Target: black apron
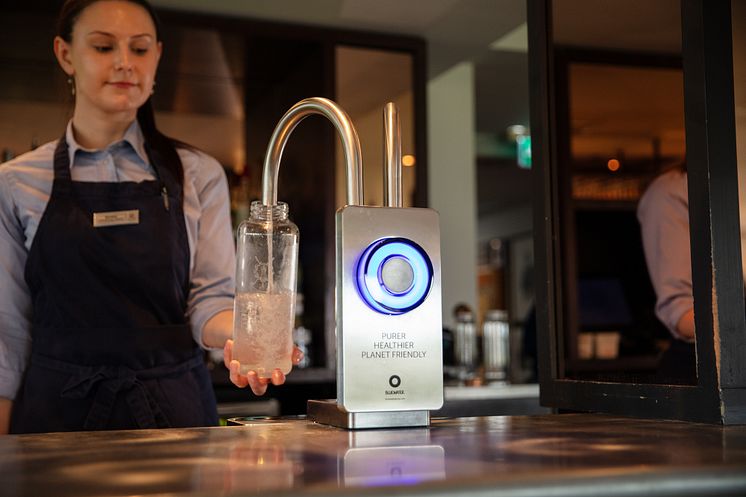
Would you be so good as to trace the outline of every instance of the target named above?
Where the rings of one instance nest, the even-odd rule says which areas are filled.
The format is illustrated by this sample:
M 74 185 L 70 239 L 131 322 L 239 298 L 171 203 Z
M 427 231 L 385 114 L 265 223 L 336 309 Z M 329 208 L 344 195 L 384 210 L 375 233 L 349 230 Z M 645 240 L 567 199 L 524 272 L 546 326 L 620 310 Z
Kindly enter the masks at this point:
M 64 135 L 55 149 L 53 189 L 30 250 L 25 271 L 33 306 L 31 357 L 11 413 L 11 433 L 196 426 L 217 424 L 216 402 L 201 351 L 192 338 L 185 312 L 189 288 L 189 249 L 182 204 L 182 187 L 173 175 L 148 153 L 158 180 L 138 182 L 72 182 L 67 142 Z M 93 214 L 137 210 L 140 222 L 116 225 L 122 215 L 110 215 L 104 226 L 94 227 Z

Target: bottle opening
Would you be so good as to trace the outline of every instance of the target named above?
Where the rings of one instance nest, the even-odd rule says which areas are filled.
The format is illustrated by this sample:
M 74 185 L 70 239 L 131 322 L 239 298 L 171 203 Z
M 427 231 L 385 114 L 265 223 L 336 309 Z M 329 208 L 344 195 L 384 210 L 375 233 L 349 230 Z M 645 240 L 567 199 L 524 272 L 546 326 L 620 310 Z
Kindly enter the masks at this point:
M 265 221 L 271 220 L 276 221 L 288 219 L 289 209 L 288 204 L 284 202 L 279 202 L 274 205 L 265 205 L 260 201 L 256 200 L 251 203 L 251 217 Z

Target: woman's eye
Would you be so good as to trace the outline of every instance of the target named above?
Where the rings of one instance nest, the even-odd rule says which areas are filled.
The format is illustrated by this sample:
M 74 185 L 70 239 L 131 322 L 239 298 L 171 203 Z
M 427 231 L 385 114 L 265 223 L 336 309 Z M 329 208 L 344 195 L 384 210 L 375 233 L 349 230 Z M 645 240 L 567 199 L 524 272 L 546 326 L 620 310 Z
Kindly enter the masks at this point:
M 136 47 L 132 48 L 133 53 L 137 55 L 144 55 L 148 52 L 148 48 L 141 48 Z
M 103 45 L 95 45 L 94 48 L 97 52 L 103 53 L 111 51 L 112 47 L 111 46 Z

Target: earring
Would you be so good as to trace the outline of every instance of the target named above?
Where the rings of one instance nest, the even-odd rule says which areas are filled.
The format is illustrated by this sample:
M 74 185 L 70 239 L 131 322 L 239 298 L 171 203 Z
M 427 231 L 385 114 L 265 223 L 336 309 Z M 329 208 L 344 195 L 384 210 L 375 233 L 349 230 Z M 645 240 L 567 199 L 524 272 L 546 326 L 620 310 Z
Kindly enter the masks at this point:
M 151 88 L 151 94 L 152 96 L 155 92 L 156 83 L 154 80 Z
M 75 88 L 74 81 L 72 77 L 69 77 L 67 81 L 71 88 L 71 95 L 74 96 L 75 96 Z

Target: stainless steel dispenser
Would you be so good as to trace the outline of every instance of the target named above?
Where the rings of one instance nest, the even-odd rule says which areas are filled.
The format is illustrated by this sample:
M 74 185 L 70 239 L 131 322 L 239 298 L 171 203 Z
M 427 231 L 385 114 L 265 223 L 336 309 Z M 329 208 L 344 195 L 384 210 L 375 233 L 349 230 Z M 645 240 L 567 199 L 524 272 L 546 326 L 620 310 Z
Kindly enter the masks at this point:
M 271 138 L 264 164 L 263 204 L 277 204 L 277 177 L 282 151 L 291 132 L 300 121 L 311 114 L 320 114 L 331 120 L 341 137 L 346 161 L 347 205 L 338 210 L 336 216 L 336 293 L 337 400 L 309 400 L 308 417 L 318 422 L 351 429 L 429 425 L 429 411 L 440 408 L 443 402 L 440 234 L 438 214 L 432 209 L 402 207 L 400 130 L 398 112 L 394 104 L 388 103 L 384 110 L 384 125 L 386 166 L 384 170 L 385 206 L 364 206 L 362 195 L 362 162 L 358 136 L 347 114 L 334 102 L 321 98 L 308 98 L 294 105 L 278 123 Z

